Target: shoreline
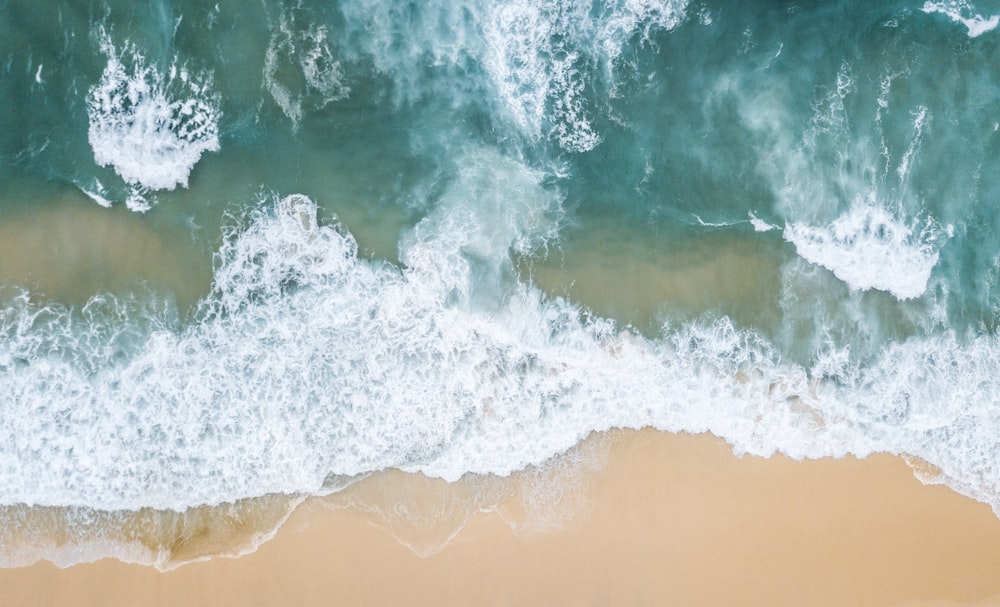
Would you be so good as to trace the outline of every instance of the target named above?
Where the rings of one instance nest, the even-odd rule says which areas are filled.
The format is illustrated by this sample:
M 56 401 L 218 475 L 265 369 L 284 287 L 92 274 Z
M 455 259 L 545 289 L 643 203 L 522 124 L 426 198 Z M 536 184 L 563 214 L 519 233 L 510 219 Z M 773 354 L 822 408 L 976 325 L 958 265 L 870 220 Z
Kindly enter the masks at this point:
M 617 431 L 584 441 L 607 451 L 603 469 L 586 471 L 583 481 L 555 499 L 571 505 L 540 531 L 528 525 L 538 513 L 523 517 L 523 479 L 493 512 L 471 511 L 468 520 L 430 515 L 414 537 L 454 539 L 422 558 L 387 531 L 394 523 L 351 506 L 343 493 L 305 501 L 271 539 L 246 556 L 194 562 L 166 572 L 108 559 L 61 569 L 45 561 L 22 569 L 0 570 L 0 605 L 317 605 L 340 604 L 420 605 L 499 604 L 905 605 L 1000 604 L 1000 521 L 988 507 L 939 485 L 922 485 L 902 459 L 890 455 L 797 462 L 784 457 L 736 457 L 722 440 L 710 435 L 677 435 L 647 430 Z M 409 493 L 409 506 L 441 515 L 441 505 L 460 502 L 468 488 L 400 473 L 383 484 L 358 482 L 356 504 L 377 497 L 390 505 Z M 393 533 L 407 539 L 397 522 Z

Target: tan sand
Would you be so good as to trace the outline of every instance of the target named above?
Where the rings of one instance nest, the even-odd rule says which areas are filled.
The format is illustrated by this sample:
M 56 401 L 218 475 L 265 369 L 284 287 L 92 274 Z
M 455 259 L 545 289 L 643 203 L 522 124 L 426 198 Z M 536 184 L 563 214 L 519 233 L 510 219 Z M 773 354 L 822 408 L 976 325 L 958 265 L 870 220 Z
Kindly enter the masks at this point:
M 109 560 L 60 570 L 45 562 L 23 569 L 0 571 L 0 604 L 6 606 L 61 605 L 186 605 L 855 605 L 1000 605 L 1000 522 L 988 507 L 939 486 L 923 486 L 901 459 L 881 454 L 870 458 L 797 462 L 782 458 L 736 458 L 719 438 L 643 431 L 615 433 L 605 470 L 593 477 L 587 495 L 593 506 L 570 522 L 570 528 L 519 538 L 497 513 L 477 513 L 451 543 L 435 555 L 422 559 L 355 510 L 330 510 L 328 501 L 314 500 L 299 509 L 273 539 L 253 554 L 237 559 L 218 558 L 165 572 Z M 437 481 L 402 482 L 407 491 L 441 491 Z M 357 491 L 383 491 L 370 485 Z

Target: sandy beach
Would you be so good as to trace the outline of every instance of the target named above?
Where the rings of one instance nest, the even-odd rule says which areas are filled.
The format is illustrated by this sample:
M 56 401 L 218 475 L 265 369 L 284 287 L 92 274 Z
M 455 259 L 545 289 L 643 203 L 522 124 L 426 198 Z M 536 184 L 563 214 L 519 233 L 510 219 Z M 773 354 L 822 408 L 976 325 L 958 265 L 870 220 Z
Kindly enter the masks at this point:
M 358 510 L 332 507 L 344 498 L 307 501 L 268 543 L 241 559 L 216 558 L 164 572 L 111 560 L 59 569 L 48 563 L 0 571 L 0 604 L 13 606 L 238 605 L 889 605 L 1000 605 L 1000 522 L 989 508 L 941 486 L 923 486 L 900 458 L 890 456 L 797 462 L 782 458 L 735 457 L 722 441 L 709 435 L 672 435 L 649 430 L 597 437 L 607 454 L 607 465 L 577 487 L 577 495 L 564 495 L 577 514 L 563 513 L 562 523 L 541 531 L 519 527 L 514 494 L 496 512 L 476 513 L 450 543 L 432 556 L 420 557 Z M 398 483 L 407 491 L 427 491 L 427 503 L 438 503 L 449 489 L 443 482 L 418 480 Z M 374 494 L 385 491 L 385 482 L 369 479 L 351 491 Z M 447 521 L 439 522 L 443 538 L 450 532 Z

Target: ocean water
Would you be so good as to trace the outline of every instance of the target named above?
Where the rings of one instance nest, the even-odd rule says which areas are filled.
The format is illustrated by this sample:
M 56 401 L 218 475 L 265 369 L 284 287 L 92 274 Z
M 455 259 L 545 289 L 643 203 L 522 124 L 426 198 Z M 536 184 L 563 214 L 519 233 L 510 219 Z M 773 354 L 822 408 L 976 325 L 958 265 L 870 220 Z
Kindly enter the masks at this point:
M 243 2 L 0 0 L 0 566 L 21 566 L 45 558 L 64 565 L 109 556 L 166 567 L 212 554 L 233 554 L 265 540 L 303 498 L 347 491 L 357 479 L 413 472 L 456 484 L 447 510 L 459 514 L 493 506 L 513 491 L 510 478 L 529 478 L 537 525 L 545 522 L 543 502 L 596 461 L 580 443 L 593 433 L 621 427 L 714 433 L 742 453 L 810 458 L 886 452 L 910 457 L 926 482 L 943 483 L 1000 511 L 1000 33 L 1000 4 L 984 0 L 771 2 L 656 0 L 520 0 L 468 1 L 316 0 Z M 184 547 L 208 535 L 209 547 L 195 554 Z

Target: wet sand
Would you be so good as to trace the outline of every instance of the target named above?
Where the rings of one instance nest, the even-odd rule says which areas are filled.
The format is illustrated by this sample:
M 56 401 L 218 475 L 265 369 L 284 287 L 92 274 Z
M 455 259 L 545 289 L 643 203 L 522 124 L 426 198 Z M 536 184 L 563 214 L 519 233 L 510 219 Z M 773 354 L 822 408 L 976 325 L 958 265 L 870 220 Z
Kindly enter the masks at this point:
M 217 558 L 165 572 L 110 560 L 59 569 L 47 563 L 0 572 L 0 605 L 103 605 L 575 605 L 1000 605 L 1000 522 L 989 508 L 941 486 L 923 486 L 901 459 L 886 455 L 855 459 L 796 462 L 783 458 L 736 458 L 722 441 L 709 435 L 673 435 L 647 430 L 598 438 L 607 449 L 607 465 L 579 487 L 576 495 L 564 495 L 578 515 L 563 518 L 563 528 L 531 533 L 521 524 L 517 534 L 498 512 L 476 513 L 448 545 L 429 557 L 419 557 L 361 511 L 333 506 L 344 499 L 307 501 L 272 539 L 252 554 L 236 559 Z M 429 491 L 428 503 L 437 503 L 448 487 L 436 481 L 398 482 L 407 492 Z M 509 521 L 518 522 L 516 491 L 499 509 Z M 385 494 L 385 483 L 364 481 L 352 491 Z M 443 537 L 451 533 L 441 521 Z

